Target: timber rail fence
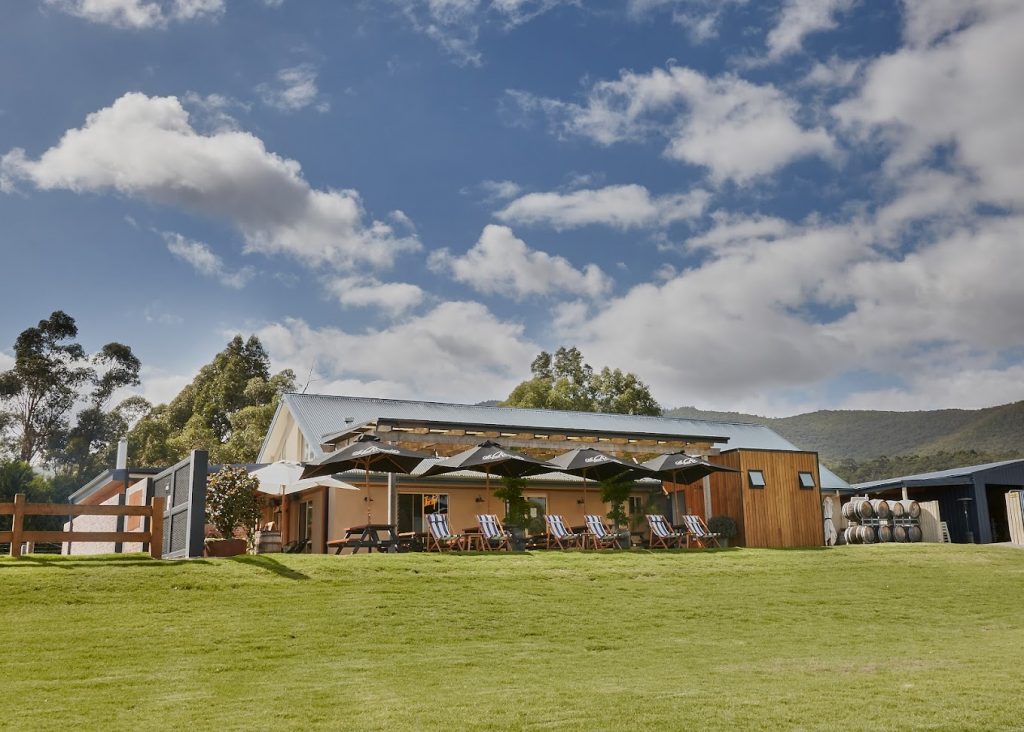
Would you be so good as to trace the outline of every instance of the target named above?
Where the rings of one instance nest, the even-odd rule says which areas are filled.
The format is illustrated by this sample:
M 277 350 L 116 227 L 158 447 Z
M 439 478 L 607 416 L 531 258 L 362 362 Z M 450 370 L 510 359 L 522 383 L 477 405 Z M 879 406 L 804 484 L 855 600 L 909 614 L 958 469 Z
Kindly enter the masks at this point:
M 161 496 L 154 497 L 149 506 L 49 504 L 27 503 L 24 494 L 17 494 L 12 502 L 0 503 L 0 516 L 13 515 L 12 531 L 0 531 L 0 543 L 10 542 L 10 557 L 20 557 L 22 542 L 83 542 L 87 543 L 138 542 L 149 545 L 149 554 L 156 559 L 161 559 L 163 551 L 164 516 L 166 499 Z M 141 516 L 148 519 L 148 530 L 131 532 L 125 531 L 37 531 L 24 529 L 24 516 Z

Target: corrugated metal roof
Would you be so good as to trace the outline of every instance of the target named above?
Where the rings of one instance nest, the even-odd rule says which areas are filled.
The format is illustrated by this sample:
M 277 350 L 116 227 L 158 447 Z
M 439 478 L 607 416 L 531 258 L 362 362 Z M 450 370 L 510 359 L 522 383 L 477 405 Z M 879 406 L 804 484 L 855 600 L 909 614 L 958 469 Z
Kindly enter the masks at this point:
M 852 485 L 850 489 L 858 492 L 899 486 L 912 483 L 916 485 L 929 484 L 942 485 L 944 481 L 951 481 L 968 479 L 979 473 L 1014 465 L 1024 466 L 1024 460 L 1016 459 L 971 466 L 966 466 L 943 470 L 859 483 Z
M 707 438 L 721 447 L 775 450 L 796 450 L 800 449 L 769 428 L 761 424 L 646 416 L 486 406 L 329 395 L 288 393 L 284 395 L 282 405 L 289 409 L 306 441 L 319 456 L 319 445 L 323 438 L 355 425 L 381 418 L 399 420 L 444 422 L 480 425 L 499 425 L 511 428 L 528 429 L 605 432 L 619 434 L 656 435 Z M 823 490 L 849 489 L 848 484 L 821 465 L 820 471 Z

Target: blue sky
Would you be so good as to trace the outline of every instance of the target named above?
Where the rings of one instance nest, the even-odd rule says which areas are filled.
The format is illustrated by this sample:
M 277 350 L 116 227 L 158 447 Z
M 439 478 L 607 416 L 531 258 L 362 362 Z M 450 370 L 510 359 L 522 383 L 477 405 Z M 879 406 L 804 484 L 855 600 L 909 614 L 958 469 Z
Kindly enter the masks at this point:
M 819 408 L 917 409 L 985 406 L 1024 398 L 1024 249 L 1020 237 L 1024 199 L 1024 78 L 1024 7 L 1012 0 L 785 0 L 775 3 L 699 0 L 398 0 L 348 3 L 283 0 L 39 0 L 0 6 L 0 241 L 7 275 L 0 298 L 0 369 L 18 331 L 60 307 L 77 318 L 87 347 L 117 340 L 130 344 L 145 364 L 143 394 L 165 401 L 236 332 L 260 334 L 278 368 L 291 367 L 320 392 L 469 401 L 505 396 L 539 350 L 579 344 L 591 364 L 628 367 L 650 383 L 660 403 L 784 415 Z

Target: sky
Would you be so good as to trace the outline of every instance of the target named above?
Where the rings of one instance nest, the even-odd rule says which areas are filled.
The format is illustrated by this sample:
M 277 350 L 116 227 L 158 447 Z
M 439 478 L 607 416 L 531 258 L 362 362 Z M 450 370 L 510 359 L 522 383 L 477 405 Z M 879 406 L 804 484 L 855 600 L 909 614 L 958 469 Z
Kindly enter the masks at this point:
M 353 0 L 25 0 L 0 4 L 0 369 L 10 366 L 16 333 L 59 308 L 75 317 L 86 349 L 114 340 L 129 344 L 144 363 L 141 392 L 154 402 L 169 400 L 236 333 L 259 335 L 276 369 L 289 368 L 313 392 L 467 402 L 506 397 L 539 351 L 576 344 L 591 364 L 635 371 L 661 404 L 784 415 L 819 409 L 977 408 L 1024 399 L 1024 19 L 1020 0 L 606 0 Z

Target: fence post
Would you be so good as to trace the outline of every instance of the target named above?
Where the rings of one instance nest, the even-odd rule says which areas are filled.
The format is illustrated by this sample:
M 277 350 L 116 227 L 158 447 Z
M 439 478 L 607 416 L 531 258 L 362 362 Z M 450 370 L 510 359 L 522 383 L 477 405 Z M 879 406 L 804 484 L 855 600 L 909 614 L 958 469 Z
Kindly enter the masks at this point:
M 150 533 L 150 553 L 152 558 L 157 559 L 162 559 L 164 521 L 165 499 L 163 496 L 155 496 L 151 502 Z
M 21 557 L 21 549 L 25 503 L 25 494 L 18 493 L 14 497 L 14 507 L 12 529 L 12 536 L 10 548 L 10 557 Z

